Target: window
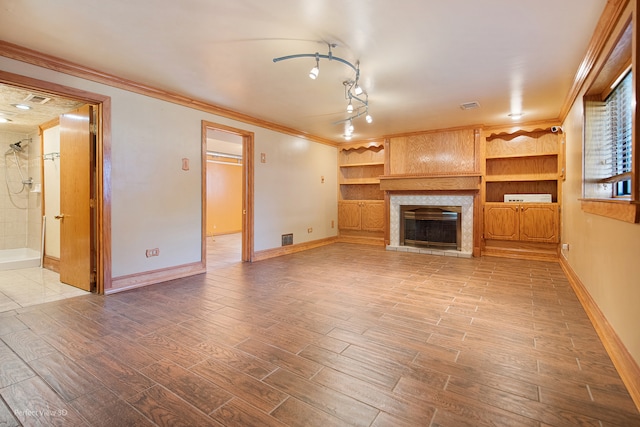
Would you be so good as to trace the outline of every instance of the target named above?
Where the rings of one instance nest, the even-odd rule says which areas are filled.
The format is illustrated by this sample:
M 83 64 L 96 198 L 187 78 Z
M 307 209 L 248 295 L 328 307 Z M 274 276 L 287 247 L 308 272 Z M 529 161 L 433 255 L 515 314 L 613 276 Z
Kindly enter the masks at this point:
M 608 34 L 602 33 L 602 50 L 598 53 L 599 59 L 594 62 L 587 79 L 589 83 L 584 95 L 583 162 L 583 196 L 581 200 L 581 207 L 584 212 L 632 223 L 640 223 L 640 179 L 638 143 L 634 137 L 640 130 L 633 123 L 636 117 L 636 99 L 640 99 L 640 91 L 634 70 L 638 68 L 638 61 L 633 53 L 635 40 L 633 20 L 635 6 L 628 2 L 626 9 L 615 19 L 617 23 Z
M 617 82 L 611 92 L 604 100 L 586 98 L 585 103 L 585 167 L 584 171 L 585 183 L 585 198 L 598 198 L 603 199 L 620 197 L 625 198 L 631 197 L 632 147 L 632 101 L 633 97 L 632 88 L 632 71 L 626 71 L 624 77 Z

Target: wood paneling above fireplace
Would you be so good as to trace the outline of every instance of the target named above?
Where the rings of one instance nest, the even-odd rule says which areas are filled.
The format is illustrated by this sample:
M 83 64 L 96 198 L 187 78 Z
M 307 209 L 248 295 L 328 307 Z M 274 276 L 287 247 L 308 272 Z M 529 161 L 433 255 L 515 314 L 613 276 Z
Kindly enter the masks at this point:
M 388 157 L 389 163 L 388 175 L 432 176 L 480 173 L 480 129 L 465 128 L 461 129 L 432 132 L 389 138 Z
M 480 149 L 481 129 L 471 128 L 463 128 L 392 137 L 388 139 L 386 151 L 386 162 L 388 166 L 385 170 L 385 175 L 380 177 L 380 189 L 387 191 L 479 191 L 481 180 L 481 162 Z

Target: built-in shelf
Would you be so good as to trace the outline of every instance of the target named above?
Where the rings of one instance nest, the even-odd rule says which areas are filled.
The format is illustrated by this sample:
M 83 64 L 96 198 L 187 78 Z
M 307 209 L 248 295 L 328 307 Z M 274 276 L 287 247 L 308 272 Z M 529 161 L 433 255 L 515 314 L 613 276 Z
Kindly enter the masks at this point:
M 490 155 L 486 156 L 486 160 L 495 159 L 518 158 L 540 157 L 547 156 L 557 156 L 559 153 L 547 152 L 540 153 L 525 153 L 517 154 L 495 155 Z
M 341 179 L 340 184 L 343 185 L 349 185 L 368 184 L 379 184 L 380 180 L 377 178 L 352 178 L 350 179 Z
M 486 182 L 514 182 L 512 181 L 523 182 L 556 181 L 558 178 L 558 173 L 552 174 L 539 174 L 535 175 L 526 174 L 520 175 L 516 174 L 506 175 L 498 175 L 486 176 Z
M 384 162 L 369 162 L 367 163 L 356 163 L 340 164 L 339 166 L 343 168 L 348 168 L 368 166 L 384 166 Z

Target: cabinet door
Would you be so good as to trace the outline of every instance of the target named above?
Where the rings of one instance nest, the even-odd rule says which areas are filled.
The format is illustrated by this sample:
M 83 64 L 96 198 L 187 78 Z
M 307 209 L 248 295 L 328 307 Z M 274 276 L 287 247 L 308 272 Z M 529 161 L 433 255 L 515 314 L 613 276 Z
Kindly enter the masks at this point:
M 338 203 L 338 229 L 357 230 L 361 230 L 361 212 L 360 201 L 342 201 Z
M 558 206 L 554 204 L 526 204 L 520 206 L 520 240 L 525 241 L 556 243 L 559 241 L 558 236 Z
M 361 203 L 361 229 L 365 231 L 384 231 L 384 224 L 385 220 L 384 209 L 384 201 L 365 201 Z
M 519 240 L 519 227 L 518 206 L 501 203 L 491 204 L 493 203 L 485 203 L 484 234 L 485 239 L 510 240 Z

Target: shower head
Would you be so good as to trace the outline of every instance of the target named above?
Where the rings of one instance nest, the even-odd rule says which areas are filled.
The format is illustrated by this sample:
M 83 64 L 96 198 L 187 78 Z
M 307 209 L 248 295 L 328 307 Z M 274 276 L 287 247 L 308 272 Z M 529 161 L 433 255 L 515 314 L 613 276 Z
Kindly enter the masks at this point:
M 10 148 L 8 152 L 23 152 L 25 148 L 25 146 L 30 144 L 29 143 L 33 140 L 30 138 L 26 138 L 28 139 L 23 139 L 15 143 L 11 144 L 10 143 Z

